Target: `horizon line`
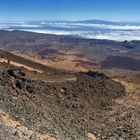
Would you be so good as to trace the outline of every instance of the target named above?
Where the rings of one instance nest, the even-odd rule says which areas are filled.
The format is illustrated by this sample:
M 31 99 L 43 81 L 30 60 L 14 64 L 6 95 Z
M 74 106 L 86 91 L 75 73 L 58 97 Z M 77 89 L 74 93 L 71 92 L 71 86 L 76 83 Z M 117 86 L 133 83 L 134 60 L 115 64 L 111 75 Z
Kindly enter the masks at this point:
M 50 21 L 61 21 L 59 22 L 64 21 L 70 22 L 85 21 L 93 21 L 91 20 L 96 21 L 103 21 L 112 22 L 116 23 L 114 22 L 119 23 L 119 22 L 124 23 L 140 23 L 140 21 L 125 20 L 121 20 L 109 19 L 96 19 L 93 18 L 89 19 L 30 19 L 32 20 L 28 19 L 14 20 L 0 20 L 0 22 L 34 22 L 45 21 L 43 22 L 47 21 L 45 22 Z

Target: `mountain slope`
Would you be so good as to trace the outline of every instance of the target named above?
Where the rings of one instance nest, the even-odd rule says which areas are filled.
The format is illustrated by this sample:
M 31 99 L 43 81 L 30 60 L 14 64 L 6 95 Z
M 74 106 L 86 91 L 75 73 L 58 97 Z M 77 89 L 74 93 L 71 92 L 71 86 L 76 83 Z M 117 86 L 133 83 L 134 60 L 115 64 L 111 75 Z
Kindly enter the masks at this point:
M 109 126 L 106 121 L 107 114 L 105 112 L 110 110 L 114 104 L 113 100 L 118 98 L 122 98 L 125 94 L 124 89 L 119 83 L 115 82 L 105 75 L 95 72 L 82 73 L 78 73 L 74 74 L 77 80 L 75 81 L 64 81 L 57 83 L 51 83 L 46 80 L 33 80 L 29 79 L 32 72 L 24 72 L 24 70 L 11 66 L 10 68 L 3 67 L 3 72 L 1 72 L 0 77 L 1 84 L 0 85 L 0 105 L 1 109 L 5 111 L 13 120 L 18 121 L 21 125 L 25 126 L 33 131 L 37 132 L 41 134 L 48 134 L 51 136 L 62 139 L 85 139 L 88 133 L 92 133 L 97 135 L 103 127 L 104 127 L 100 121 L 104 121 L 105 124 L 108 128 Z M 106 133 L 103 137 L 107 137 Z M 135 133 L 132 134 L 135 135 Z

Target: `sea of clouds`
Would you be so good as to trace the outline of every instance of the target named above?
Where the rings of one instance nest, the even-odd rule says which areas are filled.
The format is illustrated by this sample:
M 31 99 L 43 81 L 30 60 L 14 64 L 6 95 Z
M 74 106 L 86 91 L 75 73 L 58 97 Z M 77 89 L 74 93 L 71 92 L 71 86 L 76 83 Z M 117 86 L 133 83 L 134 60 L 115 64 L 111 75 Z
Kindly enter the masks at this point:
M 122 24 L 114 23 L 110 24 L 100 23 L 77 22 L 59 21 L 34 21 L 30 22 L 0 22 L 0 29 L 8 30 L 12 31 L 13 30 L 17 30 L 34 32 L 47 34 L 64 35 L 71 35 L 84 38 L 93 39 L 106 39 L 120 41 L 129 40 L 127 41 L 134 40 L 140 40 L 140 24 Z

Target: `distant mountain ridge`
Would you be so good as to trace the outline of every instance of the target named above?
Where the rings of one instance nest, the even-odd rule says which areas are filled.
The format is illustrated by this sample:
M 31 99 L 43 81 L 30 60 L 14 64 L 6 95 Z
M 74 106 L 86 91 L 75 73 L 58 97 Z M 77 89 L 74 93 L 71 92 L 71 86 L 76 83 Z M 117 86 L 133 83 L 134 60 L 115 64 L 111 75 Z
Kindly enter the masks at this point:
M 114 25 L 136 25 L 134 26 L 139 25 L 140 25 L 140 22 L 133 22 L 119 21 L 104 20 L 90 19 L 88 20 L 80 20 L 74 21 L 64 20 L 60 20 L 48 21 L 46 22 L 59 23 L 76 23 L 91 24 L 99 24 Z

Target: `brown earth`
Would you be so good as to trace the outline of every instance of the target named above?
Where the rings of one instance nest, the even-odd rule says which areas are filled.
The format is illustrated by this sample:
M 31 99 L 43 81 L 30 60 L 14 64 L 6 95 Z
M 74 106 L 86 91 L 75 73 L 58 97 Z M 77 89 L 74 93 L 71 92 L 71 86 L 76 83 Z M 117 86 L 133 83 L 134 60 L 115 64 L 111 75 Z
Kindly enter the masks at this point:
M 127 93 L 124 88 L 120 83 L 115 81 L 103 74 L 95 72 L 80 73 L 76 73 L 73 75 L 76 79 L 72 81 L 48 82 L 47 76 L 42 79 L 37 79 L 31 80 L 32 72 L 22 70 L 22 69 L 14 67 L 8 67 L 1 65 L 0 88 L 0 108 L 6 112 L 10 117 L 14 121 L 18 122 L 22 126 L 24 126 L 33 132 L 40 135 L 49 134 L 46 136 L 52 137 L 63 140 L 68 139 L 81 139 L 81 140 L 98 138 L 96 139 L 126 139 L 130 140 L 135 139 L 139 139 L 140 134 L 139 131 L 139 123 L 138 119 L 139 117 L 138 108 L 139 106 L 138 101 L 139 93 Z M 125 82 L 121 83 L 127 86 Z
M 11 32 L 5 31 L 0 31 L 0 52 L 1 60 L 0 67 L 0 139 L 5 140 L 27 139 L 36 140 L 58 139 L 65 140 L 116 140 L 140 140 L 140 102 L 140 75 L 139 71 L 140 49 L 140 41 L 122 42 L 118 42 L 106 40 L 90 40 L 75 38 L 67 36 L 62 36 L 48 35 L 16 31 Z M 2 61 L 10 61 L 10 64 L 5 63 Z M 75 72 L 73 71 L 85 71 L 83 72 Z M 121 59 L 125 60 L 120 63 Z M 95 72 L 96 69 L 100 72 Z M 69 71 L 62 70 L 64 69 L 69 70 Z

